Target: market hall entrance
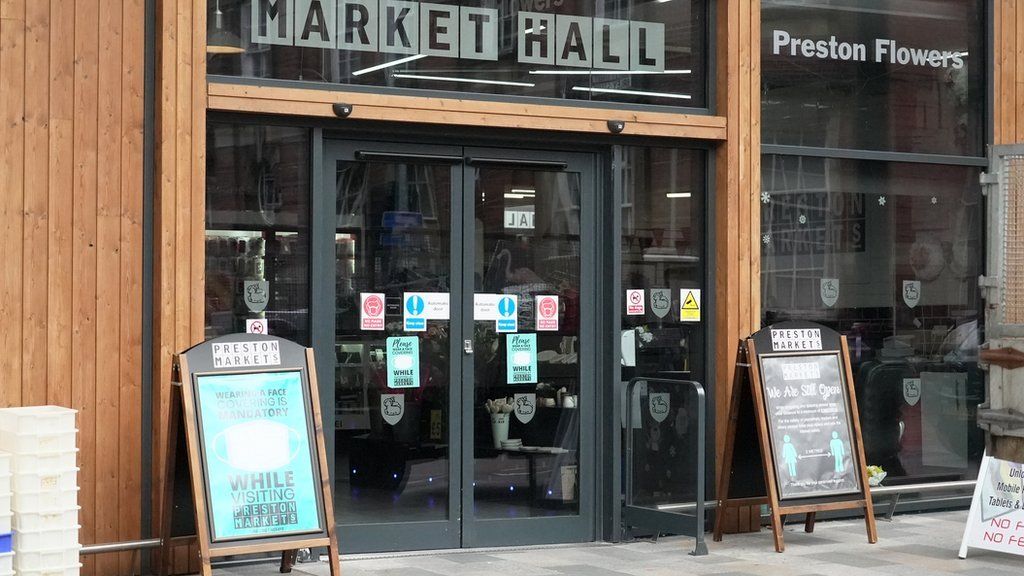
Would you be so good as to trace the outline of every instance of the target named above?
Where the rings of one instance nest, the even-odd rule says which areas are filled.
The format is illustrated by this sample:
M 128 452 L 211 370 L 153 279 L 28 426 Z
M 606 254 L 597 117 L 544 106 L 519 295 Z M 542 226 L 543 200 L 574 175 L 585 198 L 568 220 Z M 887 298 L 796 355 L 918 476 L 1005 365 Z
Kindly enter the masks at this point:
M 341 546 L 345 552 L 515 545 L 594 540 L 596 367 L 594 289 L 597 229 L 594 156 L 588 154 L 327 140 L 324 146 L 323 181 L 328 193 L 313 214 L 321 230 L 333 230 L 334 270 L 313 272 L 315 284 L 330 276 L 334 281 L 317 300 L 334 303 L 332 342 L 315 342 L 333 351 L 334 387 L 325 386 L 324 400 L 333 404 L 335 505 Z M 325 409 L 325 426 L 330 426 L 332 410 Z

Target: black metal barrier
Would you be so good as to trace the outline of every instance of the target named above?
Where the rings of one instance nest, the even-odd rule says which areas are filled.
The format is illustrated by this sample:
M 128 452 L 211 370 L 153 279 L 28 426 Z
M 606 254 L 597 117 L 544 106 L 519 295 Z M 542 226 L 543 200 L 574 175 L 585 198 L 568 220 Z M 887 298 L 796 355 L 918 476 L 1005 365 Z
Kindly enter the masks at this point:
M 695 548 L 690 554 L 695 556 L 708 555 L 708 550 L 704 538 L 705 523 L 706 411 L 706 396 L 703 386 L 695 381 L 637 377 L 630 380 L 626 389 L 625 425 L 626 429 L 625 448 L 625 497 L 623 513 L 623 521 L 627 529 L 637 528 L 654 531 L 656 537 L 660 534 L 677 534 L 695 537 Z M 651 398 L 650 385 L 656 385 L 660 387 L 689 388 L 696 403 L 697 413 L 696 434 L 697 438 L 694 480 L 695 495 L 693 506 L 680 507 L 677 511 L 634 504 L 634 391 L 641 381 L 648 385 L 648 403 L 652 417 L 662 408 L 663 397 Z M 669 406 L 665 402 L 663 419 L 668 417 Z M 692 510 L 692 513 L 685 513 L 680 510 Z

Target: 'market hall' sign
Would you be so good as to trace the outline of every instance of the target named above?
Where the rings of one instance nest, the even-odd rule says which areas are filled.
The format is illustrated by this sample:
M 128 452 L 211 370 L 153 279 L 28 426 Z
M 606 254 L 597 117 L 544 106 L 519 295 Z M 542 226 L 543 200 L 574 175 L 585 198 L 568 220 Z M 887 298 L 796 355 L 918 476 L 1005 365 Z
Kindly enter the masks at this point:
M 252 0 L 252 43 L 299 46 L 328 49 L 497 61 L 499 57 L 499 11 L 493 8 L 459 6 L 402 0 Z M 516 40 L 518 63 L 617 70 L 662 71 L 665 67 L 665 29 L 662 23 L 519 11 L 517 16 L 518 32 Z

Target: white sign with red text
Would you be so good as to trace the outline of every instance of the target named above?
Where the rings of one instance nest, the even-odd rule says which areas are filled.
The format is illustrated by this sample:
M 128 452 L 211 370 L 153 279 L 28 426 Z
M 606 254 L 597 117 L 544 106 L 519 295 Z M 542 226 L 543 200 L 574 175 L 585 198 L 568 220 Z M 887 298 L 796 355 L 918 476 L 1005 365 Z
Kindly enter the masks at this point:
M 966 558 L 968 548 L 977 548 L 1024 556 L 1024 464 L 989 457 L 987 453 L 982 462 L 959 553 L 959 558 Z
M 559 297 L 555 295 L 538 295 L 535 297 L 536 321 L 536 331 L 559 331 Z
M 385 295 L 382 293 L 360 293 L 360 329 L 366 331 L 375 331 L 384 330 L 385 326 Z
M 637 315 L 645 315 L 646 311 L 646 303 L 645 290 L 641 289 L 631 289 L 626 291 L 626 314 L 630 316 Z

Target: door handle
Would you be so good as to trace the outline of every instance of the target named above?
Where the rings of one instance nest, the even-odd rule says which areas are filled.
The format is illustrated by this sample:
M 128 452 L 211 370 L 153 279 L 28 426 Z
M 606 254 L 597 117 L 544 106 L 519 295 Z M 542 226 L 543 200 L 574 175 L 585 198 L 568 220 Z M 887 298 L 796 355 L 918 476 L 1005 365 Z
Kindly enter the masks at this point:
M 466 338 L 463 343 L 464 353 L 468 355 L 472 355 L 474 353 L 472 340 Z

